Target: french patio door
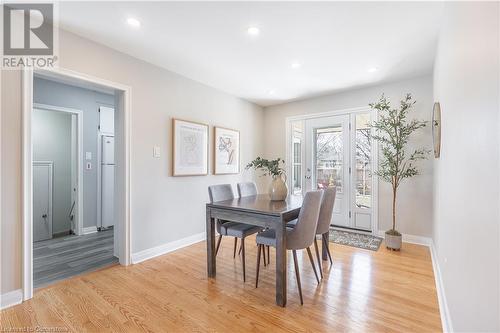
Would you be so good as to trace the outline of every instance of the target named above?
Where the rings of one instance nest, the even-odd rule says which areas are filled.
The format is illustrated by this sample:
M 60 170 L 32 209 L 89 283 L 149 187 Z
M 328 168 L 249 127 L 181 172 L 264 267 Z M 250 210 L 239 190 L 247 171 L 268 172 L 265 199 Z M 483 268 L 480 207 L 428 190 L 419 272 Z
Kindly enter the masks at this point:
M 371 115 L 368 111 L 348 114 L 311 118 L 292 123 L 292 144 L 291 151 L 293 156 L 291 185 L 294 193 L 298 193 L 335 186 L 337 191 L 331 224 L 333 226 L 371 231 L 373 222 L 372 167 L 373 160 L 372 155 L 373 143 L 370 137 L 370 130 L 368 126 Z

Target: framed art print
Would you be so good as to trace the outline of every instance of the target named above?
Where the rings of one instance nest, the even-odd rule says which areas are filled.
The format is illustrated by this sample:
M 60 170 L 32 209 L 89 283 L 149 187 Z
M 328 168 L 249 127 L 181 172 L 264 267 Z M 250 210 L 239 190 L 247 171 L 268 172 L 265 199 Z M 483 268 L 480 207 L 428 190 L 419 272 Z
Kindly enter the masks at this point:
M 240 172 L 240 132 L 236 130 L 219 127 L 214 127 L 214 174 L 236 174 Z
M 205 124 L 176 119 L 172 120 L 173 145 L 172 152 L 173 176 L 183 176 L 208 175 L 208 138 L 209 126 Z

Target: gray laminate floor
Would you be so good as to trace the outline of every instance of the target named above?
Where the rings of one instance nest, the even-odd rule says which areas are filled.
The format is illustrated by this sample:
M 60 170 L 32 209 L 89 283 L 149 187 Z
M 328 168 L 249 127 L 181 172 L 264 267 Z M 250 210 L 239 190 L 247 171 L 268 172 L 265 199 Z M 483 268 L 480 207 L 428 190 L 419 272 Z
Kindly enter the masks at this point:
M 82 273 L 98 269 L 118 262 L 117 258 L 113 256 L 113 229 L 108 230 L 86 235 L 80 236 L 71 235 L 33 243 L 33 256 L 34 288 L 38 288 Z

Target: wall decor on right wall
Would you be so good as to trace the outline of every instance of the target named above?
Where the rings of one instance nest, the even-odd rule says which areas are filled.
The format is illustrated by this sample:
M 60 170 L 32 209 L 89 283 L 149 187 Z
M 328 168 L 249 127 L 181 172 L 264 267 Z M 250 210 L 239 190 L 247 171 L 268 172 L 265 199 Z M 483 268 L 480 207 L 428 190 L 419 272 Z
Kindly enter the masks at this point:
M 441 110 L 439 101 L 434 103 L 432 118 L 432 130 L 434 149 L 434 154 L 435 158 L 439 158 L 440 157 L 441 135 Z
M 208 136 L 209 126 L 205 124 L 177 119 L 172 119 L 172 176 L 183 176 L 208 175 Z
M 240 132 L 236 130 L 219 127 L 214 127 L 214 174 L 238 174 L 240 171 Z

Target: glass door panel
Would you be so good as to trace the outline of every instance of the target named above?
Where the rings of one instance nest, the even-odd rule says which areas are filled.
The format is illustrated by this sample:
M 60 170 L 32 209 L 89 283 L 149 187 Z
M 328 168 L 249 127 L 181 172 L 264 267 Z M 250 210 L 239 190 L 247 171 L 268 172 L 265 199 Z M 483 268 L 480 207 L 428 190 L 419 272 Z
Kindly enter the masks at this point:
M 352 227 L 359 229 L 371 230 L 372 226 L 372 147 L 371 130 L 369 126 L 371 114 L 367 112 L 365 113 L 359 113 L 351 115 L 351 120 L 354 130 L 352 134 L 353 138 L 353 165 L 351 178 L 353 185 L 353 198 L 351 220 Z
M 342 194 L 343 184 L 343 130 L 341 124 L 330 127 L 316 129 L 315 142 L 316 150 L 315 171 L 316 189 L 324 189 L 330 187 L 337 187 L 337 192 Z
M 303 190 L 303 170 L 302 166 L 303 162 L 303 121 L 296 121 L 291 124 L 292 137 L 291 158 L 291 164 L 292 168 L 291 173 L 291 193 L 295 195 L 301 194 Z
M 371 154 L 371 150 L 372 142 L 370 129 L 368 126 L 370 119 L 370 113 L 365 113 L 361 114 L 356 114 L 355 121 L 356 130 L 354 134 L 355 136 L 355 170 L 354 174 L 355 188 L 355 205 L 360 208 L 371 208 L 372 185 Z
M 356 112 L 348 114 L 305 119 L 291 122 L 290 139 L 289 171 L 291 175 L 289 182 L 292 194 L 304 194 L 309 190 L 323 189 L 336 186 L 337 192 L 331 224 L 335 226 L 367 230 L 372 230 L 374 198 L 372 167 L 374 163 L 372 153 L 374 145 L 369 125 L 371 118 L 371 112 Z
M 305 165 L 306 169 L 305 178 L 305 191 L 309 191 L 314 189 L 323 189 L 334 186 L 337 188 L 337 192 L 332 219 L 332 224 L 342 226 L 349 226 L 349 206 L 350 198 L 349 173 L 348 169 L 350 145 L 349 134 L 349 116 L 347 115 L 308 119 L 305 123 Z

